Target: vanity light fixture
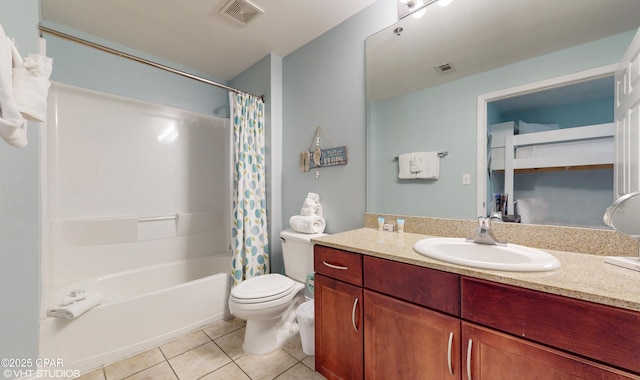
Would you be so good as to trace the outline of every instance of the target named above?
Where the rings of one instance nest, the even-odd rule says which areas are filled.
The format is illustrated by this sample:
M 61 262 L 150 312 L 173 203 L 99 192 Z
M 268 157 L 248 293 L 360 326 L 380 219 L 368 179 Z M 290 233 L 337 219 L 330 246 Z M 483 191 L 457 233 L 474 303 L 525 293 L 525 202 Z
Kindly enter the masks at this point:
M 398 20 L 410 15 L 417 19 L 423 17 L 426 12 L 426 7 L 436 2 L 440 5 L 444 7 L 450 5 L 453 0 L 398 0 Z

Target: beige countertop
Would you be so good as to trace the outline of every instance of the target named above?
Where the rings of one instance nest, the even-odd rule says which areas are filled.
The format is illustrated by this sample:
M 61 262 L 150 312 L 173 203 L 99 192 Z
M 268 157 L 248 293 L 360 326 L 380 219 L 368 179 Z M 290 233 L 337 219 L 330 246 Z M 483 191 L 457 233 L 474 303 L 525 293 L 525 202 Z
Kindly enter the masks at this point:
M 443 271 L 496 282 L 550 293 L 636 311 L 640 311 L 640 272 L 630 270 L 605 263 L 603 256 L 543 249 L 558 258 L 562 265 L 559 269 L 548 272 L 512 272 L 478 269 L 451 264 L 426 257 L 415 252 L 412 247 L 418 240 L 435 236 L 412 233 L 402 233 L 381 231 L 371 228 L 363 228 L 324 236 L 312 240 L 314 243 L 343 250 L 430 268 Z

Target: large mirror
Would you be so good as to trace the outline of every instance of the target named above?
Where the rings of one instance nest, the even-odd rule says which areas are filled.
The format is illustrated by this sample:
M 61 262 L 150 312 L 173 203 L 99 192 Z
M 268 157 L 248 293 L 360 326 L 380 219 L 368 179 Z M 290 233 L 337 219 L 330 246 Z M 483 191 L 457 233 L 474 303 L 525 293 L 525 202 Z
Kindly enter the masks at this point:
M 564 0 L 525 0 L 515 1 L 493 0 L 455 0 L 445 8 L 437 2 L 428 5 L 422 18 L 407 17 L 368 38 L 366 42 L 367 108 L 367 212 L 472 219 L 482 210 L 490 211 L 494 193 L 505 193 L 505 169 L 492 171 L 489 164 L 480 169 L 478 155 L 491 163 L 491 126 L 513 120 L 512 135 L 518 135 L 528 128 L 567 128 L 591 124 L 613 123 L 613 69 L 622 56 L 640 24 L 640 2 L 633 0 Z M 527 200 L 520 205 L 545 215 L 539 219 L 527 218 L 532 223 L 603 227 L 602 214 L 613 198 L 613 165 L 592 165 L 584 170 L 564 170 L 584 166 L 569 163 L 543 172 L 516 175 L 514 193 Z M 411 179 L 399 178 L 400 158 L 416 152 L 448 152 L 437 161 L 439 173 L 436 177 Z M 553 78 L 580 78 L 578 72 L 595 80 L 587 85 L 583 79 L 574 79 L 577 83 L 559 92 L 549 92 Z M 531 192 L 536 186 L 552 192 L 541 196 Z M 586 113 L 596 113 L 595 121 L 580 120 Z M 559 209 L 559 218 L 543 218 Z M 566 212 L 561 208 L 571 205 L 574 211 Z M 555 98 L 556 104 L 536 105 L 547 102 Z M 541 83 L 541 89 L 534 88 L 533 83 Z M 504 135 L 492 139 L 494 144 Z

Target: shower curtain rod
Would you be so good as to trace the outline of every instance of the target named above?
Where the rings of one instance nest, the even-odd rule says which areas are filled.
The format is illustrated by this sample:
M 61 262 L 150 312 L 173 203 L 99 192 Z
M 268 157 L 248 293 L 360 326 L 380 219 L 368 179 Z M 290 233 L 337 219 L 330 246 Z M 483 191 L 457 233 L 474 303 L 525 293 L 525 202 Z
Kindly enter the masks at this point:
M 43 32 L 87 46 L 128 59 L 141 63 L 176 74 L 201 82 L 230 91 L 237 93 L 242 93 L 258 97 L 264 102 L 266 97 L 263 95 L 258 96 L 236 88 L 204 78 L 154 62 L 111 48 L 55 30 L 41 25 L 39 25 L 39 30 Z

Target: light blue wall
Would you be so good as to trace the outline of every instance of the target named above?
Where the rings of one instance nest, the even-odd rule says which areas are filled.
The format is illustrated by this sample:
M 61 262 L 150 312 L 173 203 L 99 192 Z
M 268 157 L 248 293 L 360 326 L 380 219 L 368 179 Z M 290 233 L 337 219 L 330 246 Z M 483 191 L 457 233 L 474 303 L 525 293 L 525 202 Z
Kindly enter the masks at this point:
M 54 68 L 51 78 L 56 81 L 75 86 L 132 98 L 175 107 L 196 112 L 224 117 L 228 117 L 228 91 L 207 84 L 92 48 L 48 34 L 44 34 L 47 44 L 48 55 L 54 59 Z M 57 24 L 43 21 L 43 25 L 62 32 L 180 70 L 217 82 L 224 83 L 223 81 L 211 76 L 118 44 Z
M 393 23 L 397 17 L 397 2 L 390 0 L 379 0 L 371 6 L 284 58 L 284 102 L 283 167 L 283 221 L 286 226 L 290 217 L 299 213 L 307 192 L 319 193 L 327 222 L 327 232 L 333 233 L 350 229 L 361 227 L 365 208 L 365 172 L 366 168 L 365 145 L 366 114 L 365 105 L 365 41 L 366 37 Z M 348 151 L 348 165 L 320 169 L 319 179 L 314 179 L 314 171 L 304 172 L 299 171 L 299 153 L 308 150 L 317 126 L 321 126 L 336 146 L 346 146 Z M 323 137 L 320 145 L 324 148 L 333 145 Z
M 274 198 L 270 202 L 272 209 L 272 241 L 276 240 L 278 217 L 286 228 L 290 216 L 298 213 L 307 192 L 314 191 L 320 194 L 328 222 L 328 232 L 337 232 L 361 226 L 365 203 L 365 173 L 368 166 L 375 168 L 374 173 L 384 170 L 397 149 L 379 154 L 384 160 L 368 165 L 366 160 L 379 159 L 375 155 L 367 157 L 365 152 L 366 126 L 364 41 L 366 37 L 396 21 L 396 1 L 378 0 L 372 6 L 284 58 L 269 56 L 233 81 L 233 85 L 250 92 L 267 94 L 268 112 L 270 116 L 271 172 L 281 167 L 281 180 L 272 172 L 269 185 Z M 0 257 L 5 264 L 0 271 L 0 300 L 5 306 L 0 316 L 0 357 L 37 357 L 40 262 L 40 225 L 38 125 L 30 125 L 29 136 L 30 144 L 22 150 L 0 144 L 0 164 L 3 176 L 0 186 Z M 54 57 L 53 79 L 74 85 L 209 114 L 228 113 L 227 93 L 206 85 L 49 36 L 47 40 L 49 55 Z M 560 52 L 550 58 L 538 59 L 455 83 L 426 94 L 424 100 L 434 100 L 429 128 L 443 128 L 453 141 L 462 140 L 464 146 L 453 151 L 446 171 L 455 173 L 455 181 L 445 180 L 439 183 L 458 184 L 461 171 L 475 172 L 475 133 L 470 135 L 470 127 L 475 125 L 475 99 L 478 93 L 463 91 L 466 86 L 476 86 L 483 93 L 610 63 L 618 59 L 630 38 L 610 40 L 605 44 L 570 52 Z M 35 52 L 37 47 L 38 2 L 34 0 L 0 0 L 0 21 L 9 35 L 15 38 L 22 52 Z M 298 167 L 298 152 L 308 148 L 317 125 L 322 127 L 337 146 L 346 145 L 349 153 L 349 165 L 321 169 L 320 178 L 314 179 L 313 172 L 301 173 Z M 474 199 L 475 185 L 441 199 L 422 186 L 414 206 L 438 203 L 463 210 L 455 214 L 473 217 L 467 210 L 476 207 L 465 200 L 456 205 L 457 197 Z M 456 119 L 438 117 L 437 110 L 443 105 L 460 107 L 474 111 L 457 112 Z M 147 58 L 152 57 L 94 38 L 91 40 Z M 206 77 L 206 75 L 159 60 L 178 68 Z M 279 199 L 282 203 L 280 216 L 275 216 Z M 444 140 L 437 147 L 448 148 L 448 141 Z M 391 212 L 405 212 L 400 208 L 392 207 Z M 274 267 L 281 265 L 274 254 Z M 418 214 L 413 207 L 406 214 Z M 424 108 L 425 103 L 419 102 L 415 105 Z M 584 61 L 575 58 L 584 55 Z M 412 131 L 402 131 L 410 136 Z M 275 147 L 279 140 L 281 149 Z
M 40 279 L 41 225 L 39 131 L 41 124 L 30 123 L 28 131 L 29 144 L 25 148 L 17 149 L 0 142 L 0 170 L 3 174 L 0 183 L 0 258 L 4 264 L 0 266 L 0 301 L 3 306 L 0 315 L 0 358 L 38 359 L 38 321 L 41 283 Z M 53 80 L 77 86 L 213 115 L 228 117 L 228 100 L 227 91 L 180 76 L 153 68 L 51 36 L 47 35 L 47 55 L 54 59 Z M 38 40 L 39 4 L 37 0 L 0 0 L 0 21 L 9 37 L 13 37 L 23 55 L 37 52 Z M 80 37 L 100 43 L 216 81 L 220 80 L 124 47 L 80 33 L 75 33 Z M 60 27 L 64 32 L 70 32 L 68 28 Z
M 38 316 L 40 295 L 40 222 L 39 133 L 40 123 L 28 123 L 28 145 L 23 148 L 14 148 L 0 140 L 0 238 L 0 302 L 0 358 L 19 358 L 35 360 L 38 356 Z M 37 0 L 0 0 L 0 21 L 7 36 L 13 38 L 22 56 L 38 52 L 38 36 L 37 27 L 39 16 L 39 4 Z M 4 376 L 11 379 L 15 376 Z
M 368 154 L 369 167 L 367 185 L 368 190 L 367 211 L 374 212 L 471 219 L 476 218 L 476 137 L 477 99 L 479 95 L 606 65 L 617 63 L 634 35 L 633 31 L 506 66 L 400 97 L 378 102 L 368 109 L 376 123 L 371 125 L 368 144 Z M 439 180 L 399 180 L 397 163 L 391 160 L 401 152 L 445 150 L 450 154 L 441 160 Z M 472 173 L 472 185 L 462 185 L 462 173 Z

